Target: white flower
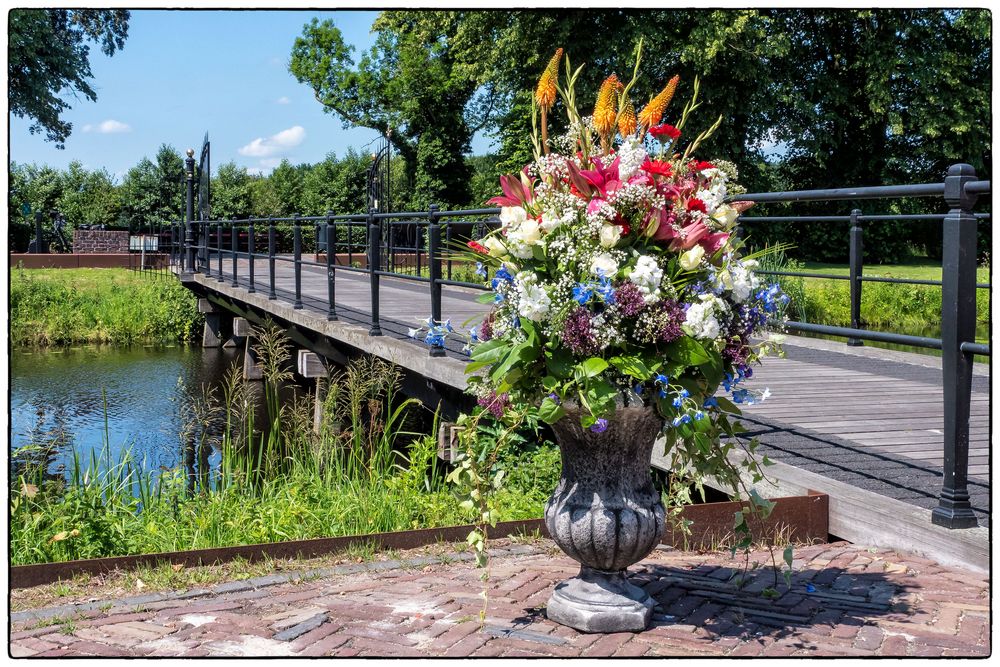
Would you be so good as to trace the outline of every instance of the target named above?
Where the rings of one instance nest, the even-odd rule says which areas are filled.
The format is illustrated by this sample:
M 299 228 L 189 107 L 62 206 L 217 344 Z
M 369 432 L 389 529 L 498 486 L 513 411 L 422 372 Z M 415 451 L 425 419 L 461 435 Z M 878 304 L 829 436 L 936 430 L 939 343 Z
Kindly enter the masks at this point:
M 541 286 L 535 284 L 525 283 L 519 283 L 518 288 L 519 295 L 518 304 L 518 311 L 520 315 L 534 321 L 539 321 L 548 314 L 551 303 L 550 297 Z
M 721 312 L 725 311 L 725 303 L 713 295 L 701 295 L 701 301 L 692 304 L 688 307 L 682 329 L 696 339 L 714 339 L 719 336 L 721 328 L 716 316 L 717 311 Z
M 617 244 L 621 237 L 621 227 L 616 224 L 606 224 L 601 226 L 600 235 L 600 243 L 602 247 L 609 248 L 613 247 Z
M 759 400 L 762 402 L 764 401 L 771 396 L 771 392 L 770 392 L 769 388 L 765 388 L 761 395 Z
M 692 271 L 698 268 L 705 253 L 704 248 L 700 245 L 695 245 L 689 250 L 681 255 L 679 263 L 682 268 L 687 271 Z
M 527 213 L 522 207 L 516 206 L 511 207 L 502 207 L 501 212 L 499 217 L 503 228 L 506 229 L 513 226 L 515 227 L 527 218 Z
M 508 253 L 506 246 L 495 236 L 487 236 L 482 242 L 484 246 L 488 249 L 491 256 L 500 257 Z
M 532 258 L 532 251 L 531 246 L 538 244 L 541 238 L 541 234 L 538 222 L 533 219 L 526 219 L 507 229 L 507 240 L 512 253 L 519 258 L 524 259 Z
M 733 300 L 738 303 L 742 303 L 746 301 L 754 290 L 759 286 L 759 279 L 745 264 L 733 266 L 731 273 L 731 285 L 726 286 L 732 291 Z
M 544 212 L 541 219 L 540 227 L 544 232 L 549 233 L 561 225 L 563 221 L 560 217 L 554 216 Z
M 619 180 L 623 183 L 629 179 L 640 167 L 644 163 L 648 156 L 641 142 L 637 137 L 633 136 L 623 141 L 618 150 L 619 164 Z
M 693 196 L 703 201 L 709 214 L 713 214 L 716 209 L 721 205 L 726 197 L 727 191 L 724 183 L 713 184 L 709 189 L 699 189 Z
M 721 223 L 722 229 L 727 230 L 731 229 L 735 224 L 739 214 L 736 210 L 727 204 L 723 204 L 714 210 L 713 217 Z
M 645 302 L 650 303 L 660 297 L 659 288 L 663 275 L 662 269 L 658 265 L 653 257 L 643 255 L 638 258 L 635 267 L 629 275 L 629 280 L 634 283 L 642 294 Z
M 609 278 L 615 275 L 618 270 L 618 263 L 609 253 L 601 253 L 594 256 L 591 262 L 590 270 L 592 274 L 605 276 Z

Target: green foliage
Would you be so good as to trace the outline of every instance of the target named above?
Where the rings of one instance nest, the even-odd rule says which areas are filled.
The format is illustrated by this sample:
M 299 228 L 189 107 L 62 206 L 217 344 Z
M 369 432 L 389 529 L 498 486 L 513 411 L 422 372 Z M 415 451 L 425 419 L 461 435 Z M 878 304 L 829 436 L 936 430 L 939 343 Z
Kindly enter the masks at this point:
M 191 341 L 201 320 L 195 297 L 176 281 L 151 279 L 123 269 L 50 269 L 28 270 L 17 268 L 10 271 L 10 339 L 13 346 L 38 346 L 107 343 L 123 345 L 137 343 Z
M 126 10 L 64 9 L 14 9 L 9 13 L 8 92 L 10 112 L 17 117 L 31 119 L 30 134 L 45 132 L 46 140 L 55 142 L 57 148 L 62 148 L 72 129 L 72 124 L 62 119 L 61 114 L 71 107 L 62 96 L 68 92 L 94 102 L 98 97 L 91 85 L 91 72 L 88 42 L 98 43 L 103 54 L 110 56 L 123 48 L 127 37 L 130 12 Z

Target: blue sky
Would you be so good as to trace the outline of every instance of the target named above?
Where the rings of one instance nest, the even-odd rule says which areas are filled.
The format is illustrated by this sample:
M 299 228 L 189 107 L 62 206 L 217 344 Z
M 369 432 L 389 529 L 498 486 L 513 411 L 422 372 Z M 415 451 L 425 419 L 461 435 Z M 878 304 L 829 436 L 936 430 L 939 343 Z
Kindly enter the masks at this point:
M 232 160 L 252 171 L 268 171 L 285 157 L 295 163 L 320 161 L 331 151 L 343 156 L 351 145 L 360 151 L 376 137 L 376 132 L 362 128 L 343 129 L 338 117 L 324 113 L 308 86 L 298 83 L 286 69 L 292 44 L 310 18 L 332 19 L 358 56 L 374 42 L 369 30 L 377 11 L 247 11 L 133 10 L 125 48 L 110 59 L 92 48 L 93 86 L 98 96 L 97 102 L 69 99 L 73 108 L 63 116 L 74 125 L 64 150 L 58 150 L 38 134 L 29 136 L 27 119 L 10 118 L 10 159 L 14 162 L 47 164 L 61 169 L 76 159 L 90 169 L 104 168 L 118 180 L 144 156 L 152 158 L 163 142 L 181 151 L 189 147 L 198 149 L 206 130 L 211 138 L 213 167 Z M 474 154 L 488 151 L 489 140 L 477 136 L 472 145 Z

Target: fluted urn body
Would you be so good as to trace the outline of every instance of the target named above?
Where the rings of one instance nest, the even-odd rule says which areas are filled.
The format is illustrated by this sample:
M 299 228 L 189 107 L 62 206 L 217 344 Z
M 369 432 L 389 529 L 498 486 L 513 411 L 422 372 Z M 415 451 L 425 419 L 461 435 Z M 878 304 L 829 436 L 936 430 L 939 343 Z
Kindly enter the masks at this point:
M 640 631 L 649 624 L 654 603 L 645 592 L 626 581 L 625 569 L 648 555 L 659 542 L 664 530 L 664 508 L 650 475 L 650 459 L 654 443 L 662 425 L 662 420 L 652 407 L 618 408 L 603 432 L 597 433 L 580 426 L 578 410 L 573 409 L 552 427 L 562 456 L 562 474 L 556 489 L 546 505 L 545 519 L 548 532 L 559 547 L 582 566 L 578 576 L 558 584 L 548 604 L 547 613 L 550 619 L 586 632 Z

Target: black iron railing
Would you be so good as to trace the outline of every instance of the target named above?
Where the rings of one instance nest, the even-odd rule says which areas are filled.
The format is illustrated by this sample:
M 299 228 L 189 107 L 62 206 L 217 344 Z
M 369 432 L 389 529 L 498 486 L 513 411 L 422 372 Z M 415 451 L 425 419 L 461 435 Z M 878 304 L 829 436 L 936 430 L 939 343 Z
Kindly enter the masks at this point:
M 848 215 L 804 216 L 741 216 L 741 227 L 763 222 L 850 223 L 849 276 L 807 272 L 760 271 L 769 275 L 851 281 L 851 327 L 838 327 L 795 321 L 782 323 L 788 330 L 846 338 L 849 346 L 868 340 L 941 350 L 945 412 L 944 478 L 940 504 L 933 512 L 933 522 L 952 528 L 977 526 L 967 491 L 972 355 L 990 356 L 990 345 L 975 343 L 977 289 L 990 289 L 990 285 L 976 282 L 976 224 L 989 221 L 989 215 L 972 213 L 979 195 L 990 194 L 990 182 L 978 180 L 969 165 L 954 165 L 942 183 L 750 194 L 740 195 L 738 199 L 766 203 L 813 201 L 847 201 L 940 196 L 950 208 L 947 214 L 897 215 L 868 215 L 856 208 Z M 170 262 L 182 272 L 199 273 L 239 286 L 238 260 L 247 259 L 247 292 L 256 292 L 255 263 L 268 262 L 268 299 L 278 299 L 274 270 L 280 261 L 294 266 L 294 290 L 289 296 L 297 310 L 303 308 L 302 266 L 315 266 L 325 270 L 327 295 L 323 305 L 328 320 L 337 320 L 336 278 L 338 271 L 368 274 L 370 286 L 370 336 L 382 335 L 380 312 L 380 278 L 387 276 L 428 285 L 432 320 L 442 322 L 442 293 L 446 286 L 488 291 L 487 284 L 453 279 L 455 264 L 448 250 L 457 242 L 480 237 L 499 224 L 497 208 L 443 211 L 432 205 L 428 211 L 290 217 L 190 222 L 173 226 L 170 232 Z M 943 280 L 937 281 L 865 276 L 863 272 L 863 224 L 894 220 L 921 220 L 943 224 Z M 863 329 L 860 313 L 863 282 L 938 285 L 942 288 L 941 339 Z M 444 348 L 430 347 L 431 356 L 444 356 Z M 278 251 L 290 243 L 291 253 Z

